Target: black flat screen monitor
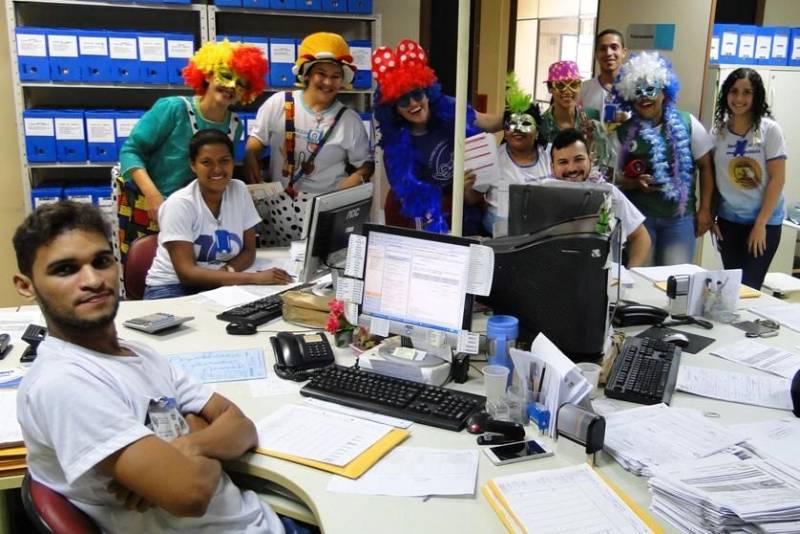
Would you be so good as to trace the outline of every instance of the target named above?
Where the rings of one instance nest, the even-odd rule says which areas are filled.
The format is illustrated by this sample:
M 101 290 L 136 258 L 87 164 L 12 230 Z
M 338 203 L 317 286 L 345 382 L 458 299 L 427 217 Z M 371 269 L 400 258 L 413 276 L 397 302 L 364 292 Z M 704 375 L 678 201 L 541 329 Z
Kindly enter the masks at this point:
M 597 214 L 612 186 L 604 183 L 571 182 L 552 180 L 541 184 L 532 184 L 526 185 L 514 184 L 509 187 L 509 212 L 508 235 L 511 236 L 535 233 L 552 226 L 585 215 Z

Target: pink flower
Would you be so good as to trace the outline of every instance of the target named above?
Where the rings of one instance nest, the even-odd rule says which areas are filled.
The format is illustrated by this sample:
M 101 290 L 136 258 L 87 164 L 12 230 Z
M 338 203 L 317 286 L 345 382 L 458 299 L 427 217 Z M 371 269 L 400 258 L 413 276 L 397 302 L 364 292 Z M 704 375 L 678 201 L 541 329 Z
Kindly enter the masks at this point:
M 326 321 L 325 326 L 325 330 L 330 333 L 335 333 L 339 330 L 340 326 L 340 322 L 339 322 L 338 318 L 331 315 L 330 314 Z
M 344 302 L 334 299 L 328 303 L 332 314 L 338 317 L 344 314 Z

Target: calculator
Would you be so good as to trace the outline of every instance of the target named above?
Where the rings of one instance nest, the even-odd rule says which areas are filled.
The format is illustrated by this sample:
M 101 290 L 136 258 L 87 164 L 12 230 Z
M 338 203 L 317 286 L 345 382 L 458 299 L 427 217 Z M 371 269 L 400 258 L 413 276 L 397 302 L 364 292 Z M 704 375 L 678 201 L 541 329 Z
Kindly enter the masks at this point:
M 156 333 L 168 329 L 176 327 L 195 318 L 192 316 L 185 316 L 181 317 L 165 313 L 156 313 L 123 321 L 123 325 L 129 328 L 135 329 L 149 333 Z

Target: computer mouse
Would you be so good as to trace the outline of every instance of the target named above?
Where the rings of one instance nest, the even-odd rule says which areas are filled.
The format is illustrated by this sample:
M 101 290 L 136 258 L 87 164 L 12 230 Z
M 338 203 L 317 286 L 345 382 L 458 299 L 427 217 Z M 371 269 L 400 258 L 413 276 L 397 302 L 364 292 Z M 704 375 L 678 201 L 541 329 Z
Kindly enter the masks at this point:
M 689 338 L 685 334 L 676 332 L 665 335 L 661 340 L 667 343 L 672 343 L 679 347 L 683 348 L 687 347 L 690 343 Z
M 469 416 L 466 422 L 466 428 L 469 433 L 476 434 L 480 434 L 484 432 L 483 428 L 485 424 L 490 418 L 489 412 L 481 411 L 483 412 L 477 412 Z
M 256 326 L 250 323 L 246 323 L 230 322 L 226 327 L 226 332 L 231 335 L 251 335 L 256 334 L 257 330 Z

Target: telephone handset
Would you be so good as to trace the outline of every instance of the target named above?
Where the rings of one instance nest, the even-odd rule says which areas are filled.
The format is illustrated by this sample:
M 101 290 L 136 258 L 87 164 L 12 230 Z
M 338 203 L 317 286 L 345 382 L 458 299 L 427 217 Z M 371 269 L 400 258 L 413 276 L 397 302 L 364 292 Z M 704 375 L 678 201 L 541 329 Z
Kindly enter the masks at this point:
M 334 354 L 329 342 L 324 333 L 304 334 L 294 334 L 290 332 L 281 332 L 270 338 L 275 357 L 274 370 L 279 377 L 296 381 L 303 381 L 309 379 L 313 373 L 312 370 L 332 365 L 334 361 Z
M 613 316 L 613 321 L 614 325 L 620 327 L 651 324 L 658 324 L 664 321 L 668 316 L 668 312 L 660 308 L 653 306 L 635 303 L 618 305 Z

